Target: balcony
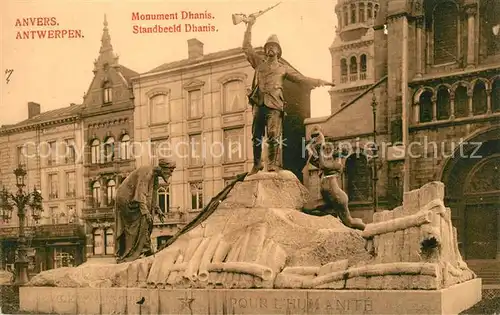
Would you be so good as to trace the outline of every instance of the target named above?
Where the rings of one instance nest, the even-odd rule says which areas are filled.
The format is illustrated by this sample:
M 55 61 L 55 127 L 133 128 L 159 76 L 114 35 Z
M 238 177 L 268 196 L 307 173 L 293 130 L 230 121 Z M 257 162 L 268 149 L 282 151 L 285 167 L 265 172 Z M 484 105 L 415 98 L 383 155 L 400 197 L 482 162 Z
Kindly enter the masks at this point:
M 27 237 L 31 237 L 39 239 L 41 238 L 45 239 L 56 238 L 65 238 L 80 237 L 84 237 L 85 234 L 82 226 L 78 224 L 49 224 L 47 225 L 29 226 L 25 228 L 25 233 Z M 0 228 L 0 238 L 4 239 L 7 238 L 17 238 L 19 234 L 19 227 L 7 227 L 3 228 Z
M 74 190 L 72 191 L 67 191 L 66 194 L 66 198 L 75 198 L 76 196 L 76 191 Z
M 166 217 L 164 218 L 164 222 L 161 222 L 159 218 L 156 215 L 153 222 L 155 226 L 162 225 L 166 225 L 185 224 L 189 223 L 194 217 L 189 214 L 189 213 L 184 211 L 180 211 L 179 208 L 171 208 L 169 212 L 166 213 Z
M 114 220 L 114 211 L 113 207 L 97 207 L 95 208 L 90 208 L 82 209 L 82 215 L 83 219 L 88 220 L 105 219 L 109 219 Z

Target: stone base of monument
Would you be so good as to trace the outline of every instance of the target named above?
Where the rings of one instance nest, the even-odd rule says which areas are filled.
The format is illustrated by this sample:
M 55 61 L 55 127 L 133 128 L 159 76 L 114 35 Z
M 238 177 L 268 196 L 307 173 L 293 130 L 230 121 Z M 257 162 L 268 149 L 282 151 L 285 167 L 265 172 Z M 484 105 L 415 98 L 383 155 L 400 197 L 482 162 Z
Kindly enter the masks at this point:
M 420 188 L 404 193 L 402 205 L 391 210 L 375 212 L 371 223 L 362 231 L 347 228 L 338 218 L 331 216 L 318 217 L 303 213 L 301 209 L 310 197 L 308 191 L 290 171 L 272 173 L 260 172 L 237 183 L 216 209 L 178 237 L 169 246 L 152 256 L 121 264 L 83 264 L 77 267 L 67 267 L 44 271 L 32 278 L 27 287 L 22 288 L 20 298 L 22 310 L 40 313 L 103 314 L 113 313 L 146 314 L 326 314 L 330 313 L 415 314 L 456 314 L 471 307 L 481 299 L 481 281 L 462 258 L 458 245 L 458 235 L 451 218 L 451 209 L 444 204 L 444 183 L 430 182 Z
M 64 314 L 234 314 L 457 314 L 471 307 L 481 300 L 481 279 L 474 279 L 439 290 L 326 290 L 226 289 L 149 289 L 127 288 L 68 288 L 46 287 L 20 287 L 20 310 L 37 313 Z M 144 298 L 143 304 L 136 303 Z

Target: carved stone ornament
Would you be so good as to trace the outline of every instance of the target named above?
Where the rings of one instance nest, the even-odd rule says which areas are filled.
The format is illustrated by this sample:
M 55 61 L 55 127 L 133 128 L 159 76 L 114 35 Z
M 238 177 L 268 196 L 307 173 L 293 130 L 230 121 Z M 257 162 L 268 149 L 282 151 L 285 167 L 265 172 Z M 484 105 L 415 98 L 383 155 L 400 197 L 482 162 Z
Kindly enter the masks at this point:
M 496 157 L 486 161 L 474 172 L 472 176 L 469 184 L 466 190 L 467 193 L 479 193 L 496 192 L 500 191 L 500 157 Z
M 423 0 L 409 0 L 408 6 L 410 15 L 415 17 L 422 16 L 424 15 L 423 4 Z

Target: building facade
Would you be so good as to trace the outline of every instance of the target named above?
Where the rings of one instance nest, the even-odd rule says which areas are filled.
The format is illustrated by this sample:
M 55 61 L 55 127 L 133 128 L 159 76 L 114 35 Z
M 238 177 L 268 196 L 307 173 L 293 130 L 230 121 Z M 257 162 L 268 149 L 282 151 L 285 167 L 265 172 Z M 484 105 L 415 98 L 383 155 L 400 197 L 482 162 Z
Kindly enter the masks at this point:
M 442 181 L 446 184 L 445 202 L 452 210 L 452 221 L 458 232 L 459 246 L 463 256 L 474 270 L 484 279 L 484 283 L 500 283 L 500 279 L 486 271 L 500 269 L 500 197 L 498 185 L 500 121 L 500 31 L 500 2 L 471 0 L 455 1 L 411 1 L 381 0 L 379 13 L 374 26 L 375 50 L 374 70 L 376 83 L 360 94 L 359 99 L 349 103 L 350 107 L 364 110 L 365 117 L 357 116 L 352 119 L 341 113 L 350 109 L 335 113 L 331 116 L 309 123 L 322 123 L 331 134 L 336 124 L 350 124 L 358 119 L 371 120 L 367 90 L 376 91 L 379 117 L 377 131 L 385 145 L 380 147 L 382 166 L 379 176 L 378 198 L 389 200 L 389 209 L 400 203 L 403 191 L 413 189 L 433 180 Z
M 114 204 L 116 188 L 130 172 L 134 170 L 135 164 L 131 148 L 134 138 L 134 108 L 133 95 L 129 79 L 138 73 L 120 64 L 118 59 L 113 50 L 107 22 L 105 17 L 101 46 L 98 57 L 95 61 L 93 70 L 94 76 L 84 97 L 82 115 L 84 150 L 84 171 L 83 179 L 85 187 L 85 206 L 82 213 L 86 224 L 86 259 L 107 259 L 114 262 Z
M 203 43 L 191 38 L 188 42 L 188 58 L 162 65 L 134 79 L 133 84 L 135 99 L 135 141 L 141 143 L 142 153 L 137 160 L 137 166 L 156 164 L 161 157 L 169 157 L 176 161 L 177 165 L 169 184 L 162 187 L 159 194 L 159 206 L 166 212 L 168 217 L 165 223 L 155 222 L 155 229 L 153 233 L 153 244 L 160 245 L 196 216 L 203 207 L 230 181 L 238 174 L 249 171 L 253 164 L 251 135 L 252 113 L 247 97 L 247 90 L 251 88 L 254 71 L 248 62 L 241 48 L 237 48 L 208 54 L 203 54 Z M 303 120 L 310 115 L 310 89 L 288 82 L 285 88 L 285 97 L 288 102 L 288 114 L 285 120 L 285 135 L 290 134 L 290 143 L 284 150 L 290 150 L 289 161 L 284 151 L 284 164 L 301 176 L 301 172 L 304 165 L 300 152 L 302 143 L 300 137 L 304 135 Z
M 28 119 L 14 125 L 0 127 L 0 187 L 4 187 L 12 193 L 17 192 L 16 179 L 12 171 L 20 165 L 27 171 L 25 190 L 32 192 L 34 188 L 40 191 L 43 198 L 43 211 L 40 218 L 34 219 L 30 210 L 27 211 L 26 222 L 26 231 L 29 250 L 29 273 L 33 274 L 48 269 L 80 265 L 84 260 L 85 238 L 81 216 L 84 198 L 82 152 L 78 148 L 82 147 L 82 128 L 80 116 L 82 105 L 73 105 L 42 113 L 39 103 L 29 102 L 28 107 Z M 2 268 L 13 270 L 19 230 L 19 223 L 15 206 L 11 219 L 1 223 L 0 233 L 1 243 L 1 262 Z

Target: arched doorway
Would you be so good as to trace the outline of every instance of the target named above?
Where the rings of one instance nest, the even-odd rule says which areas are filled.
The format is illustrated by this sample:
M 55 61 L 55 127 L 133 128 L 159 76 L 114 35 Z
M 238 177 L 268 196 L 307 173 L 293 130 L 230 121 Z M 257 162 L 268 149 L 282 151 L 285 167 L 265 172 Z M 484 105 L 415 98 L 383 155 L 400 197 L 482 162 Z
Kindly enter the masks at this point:
M 453 225 L 457 228 L 459 247 L 465 260 L 495 260 L 500 261 L 500 136 L 500 129 L 492 129 L 476 136 L 464 142 L 449 159 L 444 168 L 442 179 L 446 186 L 445 202 L 452 210 Z

